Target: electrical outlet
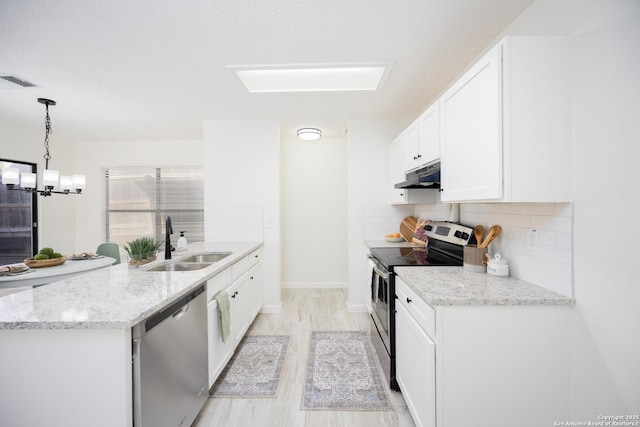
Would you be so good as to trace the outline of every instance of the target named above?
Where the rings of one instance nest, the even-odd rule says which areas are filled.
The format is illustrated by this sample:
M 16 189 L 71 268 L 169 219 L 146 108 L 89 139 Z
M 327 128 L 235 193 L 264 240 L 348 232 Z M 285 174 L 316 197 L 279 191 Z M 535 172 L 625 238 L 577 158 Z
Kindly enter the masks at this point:
M 538 233 L 536 229 L 530 229 L 528 233 L 527 240 L 527 248 L 533 251 L 537 252 L 539 249 L 539 237 Z
M 274 227 L 274 218 L 272 217 L 265 217 L 264 219 L 264 223 L 263 225 L 265 229 L 269 229 Z

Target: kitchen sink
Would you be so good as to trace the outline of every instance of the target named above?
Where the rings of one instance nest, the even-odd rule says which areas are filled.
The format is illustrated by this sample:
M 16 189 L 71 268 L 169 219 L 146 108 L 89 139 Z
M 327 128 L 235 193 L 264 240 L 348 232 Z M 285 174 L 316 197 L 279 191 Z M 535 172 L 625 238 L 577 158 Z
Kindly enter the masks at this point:
M 212 263 L 217 262 L 225 258 L 231 254 L 231 252 L 212 252 L 206 253 L 196 255 L 192 255 L 185 258 L 180 259 L 180 262 L 187 262 L 208 263 Z
M 149 269 L 148 271 L 193 271 L 202 269 L 207 267 L 211 265 L 211 262 L 177 262 L 173 263 L 170 263 L 159 265 Z

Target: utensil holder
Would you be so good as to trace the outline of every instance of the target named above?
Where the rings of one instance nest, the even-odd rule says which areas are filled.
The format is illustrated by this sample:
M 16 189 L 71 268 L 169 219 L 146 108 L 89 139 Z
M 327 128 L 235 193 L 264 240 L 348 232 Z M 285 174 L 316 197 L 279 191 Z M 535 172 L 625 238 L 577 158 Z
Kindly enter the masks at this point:
M 489 248 L 479 248 L 474 245 L 468 245 L 464 246 L 463 253 L 463 270 L 480 273 L 486 273 L 486 254 Z

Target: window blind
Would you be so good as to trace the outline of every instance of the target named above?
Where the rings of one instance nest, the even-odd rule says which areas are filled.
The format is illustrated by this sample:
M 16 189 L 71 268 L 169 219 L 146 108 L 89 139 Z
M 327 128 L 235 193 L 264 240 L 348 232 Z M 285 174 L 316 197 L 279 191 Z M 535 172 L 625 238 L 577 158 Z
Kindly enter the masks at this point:
M 121 245 L 139 237 L 153 237 L 159 240 L 165 240 L 165 218 L 170 215 L 174 232 L 174 246 L 180 231 L 186 231 L 186 236 L 190 242 L 204 241 L 204 174 L 203 167 L 115 167 L 104 169 L 106 204 L 106 240 Z

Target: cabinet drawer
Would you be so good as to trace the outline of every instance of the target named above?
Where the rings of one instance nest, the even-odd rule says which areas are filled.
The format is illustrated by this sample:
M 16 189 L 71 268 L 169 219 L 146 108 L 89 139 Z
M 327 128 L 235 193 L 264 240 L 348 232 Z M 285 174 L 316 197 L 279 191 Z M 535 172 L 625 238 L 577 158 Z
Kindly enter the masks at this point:
M 232 276 L 232 281 L 235 281 L 241 277 L 245 273 L 249 270 L 250 266 L 249 263 L 249 259 L 247 255 L 231 266 Z
M 232 280 L 231 268 L 227 268 L 213 277 L 207 280 L 207 302 L 211 301 L 218 292 L 231 284 Z
M 263 248 L 261 247 L 252 252 L 247 258 L 248 258 L 248 268 L 251 268 L 261 260 L 263 255 Z
M 403 305 L 420 326 L 420 327 L 424 329 L 431 339 L 435 339 L 435 310 L 416 294 L 400 277 L 396 277 L 396 289 L 397 303 Z

